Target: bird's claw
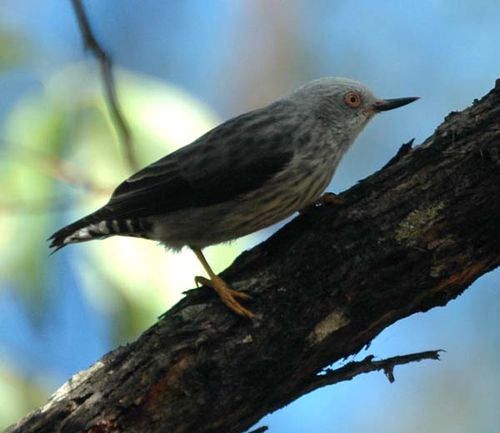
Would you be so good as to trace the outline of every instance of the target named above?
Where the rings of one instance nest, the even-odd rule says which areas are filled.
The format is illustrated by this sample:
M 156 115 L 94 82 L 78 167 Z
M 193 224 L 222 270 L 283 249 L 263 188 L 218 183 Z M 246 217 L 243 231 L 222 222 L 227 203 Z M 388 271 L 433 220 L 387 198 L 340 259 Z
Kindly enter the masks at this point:
M 309 205 L 299 211 L 300 214 L 304 214 L 308 212 L 313 208 L 318 206 L 331 205 L 340 205 L 345 203 L 344 199 L 335 194 L 330 192 L 327 192 L 322 195 L 316 200 Z
M 220 277 L 216 276 L 210 279 L 200 276 L 195 276 L 195 282 L 197 286 L 201 285 L 205 285 L 215 290 L 224 304 L 234 312 L 239 315 L 244 317 L 251 318 L 255 316 L 253 312 L 242 306 L 236 299 L 247 300 L 251 299 L 251 296 L 245 293 L 233 289 Z
M 345 199 L 344 199 L 340 197 L 336 194 L 331 192 L 326 192 L 314 203 L 317 205 L 327 205 L 331 204 L 336 205 L 340 205 L 345 203 Z

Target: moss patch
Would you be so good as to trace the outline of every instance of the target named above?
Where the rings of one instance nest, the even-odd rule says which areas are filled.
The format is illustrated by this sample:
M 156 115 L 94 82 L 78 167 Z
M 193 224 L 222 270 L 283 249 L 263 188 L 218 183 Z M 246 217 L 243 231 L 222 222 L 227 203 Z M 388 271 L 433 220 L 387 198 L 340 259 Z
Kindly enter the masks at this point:
M 421 237 L 422 233 L 427 229 L 438 216 L 440 212 L 446 205 L 442 202 L 437 202 L 425 208 L 415 210 L 409 213 L 404 220 L 401 221 L 395 235 L 395 239 L 404 245 L 411 246 L 417 245 L 418 241 Z

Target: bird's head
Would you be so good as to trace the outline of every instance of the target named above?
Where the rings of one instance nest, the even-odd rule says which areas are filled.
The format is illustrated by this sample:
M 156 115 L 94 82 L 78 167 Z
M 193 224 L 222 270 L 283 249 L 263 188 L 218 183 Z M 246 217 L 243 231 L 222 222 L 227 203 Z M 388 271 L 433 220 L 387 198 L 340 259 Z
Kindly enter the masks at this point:
M 375 97 L 371 90 L 361 83 L 347 78 L 325 77 L 307 83 L 291 95 L 293 99 L 305 105 L 308 110 L 312 110 L 315 115 L 337 131 L 354 139 L 375 114 L 404 106 L 418 99 L 418 97 L 407 97 L 391 99 L 380 99 Z

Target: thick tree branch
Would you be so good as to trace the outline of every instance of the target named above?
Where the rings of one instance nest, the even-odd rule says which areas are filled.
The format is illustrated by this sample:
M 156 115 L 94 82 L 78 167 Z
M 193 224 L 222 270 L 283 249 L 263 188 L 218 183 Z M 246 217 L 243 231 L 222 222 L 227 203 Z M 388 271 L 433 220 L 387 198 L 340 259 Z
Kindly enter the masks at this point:
M 110 353 L 88 370 L 74 377 L 54 395 L 50 402 L 12 427 L 9 432 L 115 433 L 120 432 L 233 433 L 245 431 L 266 414 L 283 406 L 304 393 L 321 385 L 336 382 L 342 373 L 344 378 L 379 368 L 391 377 L 392 366 L 414 358 L 405 357 L 376 362 L 369 358 L 320 376 L 326 366 L 357 352 L 385 328 L 401 318 L 445 304 L 459 295 L 478 277 L 498 266 L 500 256 L 500 81 L 493 91 L 463 112 L 450 114 L 430 138 L 413 150 L 408 146 L 383 169 L 342 194 L 344 205 L 319 207 L 295 219 L 264 243 L 241 255 L 222 276 L 237 289 L 249 291 L 254 299 L 250 306 L 257 316 L 252 322 L 231 314 L 211 291 L 205 288 L 193 290 L 136 341 Z M 437 357 L 437 352 L 416 355 L 415 359 Z
M 137 171 L 139 168 L 134 150 L 131 131 L 120 106 L 117 96 L 116 87 L 112 70 L 112 60 L 110 56 L 102 47 L 97 40 L 93 32 L 81 0 L 71 0 L 85 47 L 94 54 L 99 64 L 106 97 L 106 101 L 114 124 L 123 147 L 126 159 L 129 165 L 133 171 Z

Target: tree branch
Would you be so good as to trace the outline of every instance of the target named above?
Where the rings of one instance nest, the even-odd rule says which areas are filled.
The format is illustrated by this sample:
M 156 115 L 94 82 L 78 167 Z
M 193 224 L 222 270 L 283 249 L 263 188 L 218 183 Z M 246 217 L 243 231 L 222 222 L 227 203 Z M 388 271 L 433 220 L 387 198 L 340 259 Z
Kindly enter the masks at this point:
M 222 275 L 235 289 L 248 291 L 254 298 L 250 306 L 257 316 L 252 322 L 231 314 L 210 289 L 204 288 L 193 290 L 135 342 L 112 351 L 90 369 L 75 376 L 54 395 L 49 403 L 10 428 L 9 433 L 52 432 L 114 433 L 118 432 L 235 433 L 247 430 L 266 414 L 286 405 L 309 390 L 376 369 L 385 371 L 391 380 L 394 365 L 421 359 L 437 359 L 438 353 L 434 351 L 376 361 L 370 358 L 321 375 L 325 367 L 356 353 L 384 329 L 401 318 L 445 304 L 459 295 L 478 277 L 500 265 L 500 85 L 499 81 L 490 93 L 462 112 L 450 114 L 430 138 L 412 150 L 408 145 L 390 164 L 342 194 L 344 205 L 318 207 L 295 219 L 265 242 L 240 256 Z
M 85 47 L 93 53 L 99 64 L 106 97 L 106 101 L 118 134 L 123 147 L 126 159 L 129 165 L 133 171 L 137 171 L 139 167 L 134 150 L 131 131 L 129 126 L 121 109 L 117 96 L 116 87 L 112 70 L 112 60 L 110 56 L 101 46 L 95 37 L 81 0 L 71 0 Z
M 318 374 L 313 377 L 304 383 L 303 395 L 322 387 L 339 383 L 344 381 L 348 381 L 361 374 L 377 371 L 383 371 L 391 384 L 395 381 L 394 374 L 394 369 L 397 365 L 401 365 L 413 362 L 419 362 L 423 360 L 440 360 L 439 356 L 440 350 L 428 351 L 398 356 L 393 357 L 377 361 L 374 361 L 374 356 L 370 355 L 366 357 L 361 361 L 352 361 L 337 369 L 325 371 L 323 374 Z

